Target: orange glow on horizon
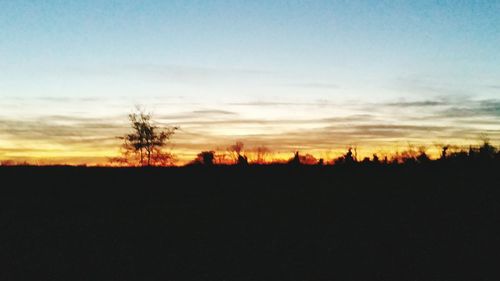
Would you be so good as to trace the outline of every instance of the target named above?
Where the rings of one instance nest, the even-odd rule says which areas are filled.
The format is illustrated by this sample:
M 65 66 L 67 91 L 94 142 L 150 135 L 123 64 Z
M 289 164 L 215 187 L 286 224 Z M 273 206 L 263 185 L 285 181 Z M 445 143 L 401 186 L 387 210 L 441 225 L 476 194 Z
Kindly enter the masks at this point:
M 0 156 L 0 162 L 7 164 L 14 164 L 25 163 L 33 165 L 72 165 L 101 166 L 121 166 L 110 162 L 111 158 L 119 156 L 118 150 L 102 150 L 100 151 L 71 151 L 52 153 L 48 152 L 40 153 L 36 153 L 28 156 L 23 153 L 18 153 L 12 157 Z M 381 161 L 386 157 L 391 160 L 401 157 L 402 153 L 406 151 L 416 155 L 419 151 L 418 146 L 404 147 L 382 147 L 378 146 L 372 148 L 354 147 L 353 152 L 359 162 L 366 157 L 372 159 L 375 153 Z M 247 157 L 250 164 L 258 164 L 285 163 L 294 157 L 295 151 L 270 151 L 259 157 L 256 151 L 250 149 L 241 153 Z M 309 155 L 310 158 L 316 161 L 323 159 L 325 164 L 330 164 L 336 159 L 344 155 L 347 151 L 347 147 L 344 149 L 320 150 L 297 150 L 301 156 Z M 191 150 L 181 150 L 177 151 L 173 150 L 176 160 L 173 166 L 181 166 L 189 164 L 196 159 L 196 155 L 202 150 L 197 151 Z M 226 150 L 213 150 L 215 154 L 214 164 L 228 165 L 235 164 L 237 160 L 234 155 Z M 441 149 L 437 146 L 426 146 L 425 152 L 428 157 L 432 159 L 438 159 L 441 153 Z M 455 146 L 456 150 L 462 150 L 468 148 L 468 145 Z

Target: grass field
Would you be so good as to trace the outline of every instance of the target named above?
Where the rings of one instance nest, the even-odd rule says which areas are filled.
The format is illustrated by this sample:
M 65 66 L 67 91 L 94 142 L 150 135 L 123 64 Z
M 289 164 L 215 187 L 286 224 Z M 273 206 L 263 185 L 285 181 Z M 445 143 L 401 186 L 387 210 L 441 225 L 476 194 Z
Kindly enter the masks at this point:
M 500 280 L 500 168 L 499 164 L 481 165 L 442 165 L 432 163 L 418 166 L 359 166 L 353 167 L 303 166 L 144 168 L 6 167 L 0 167 L 1 186 L 0 191 L 0 280 L 318 280 Z

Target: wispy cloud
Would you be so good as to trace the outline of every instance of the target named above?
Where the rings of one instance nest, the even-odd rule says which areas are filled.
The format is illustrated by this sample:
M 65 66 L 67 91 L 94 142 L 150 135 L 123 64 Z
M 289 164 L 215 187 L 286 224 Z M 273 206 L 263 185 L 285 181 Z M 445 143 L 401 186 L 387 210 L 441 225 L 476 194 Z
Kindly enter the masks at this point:
M 191 157 L 201 150 L 226 146 L 237 139 L 253 144 L 265 145 L 275 151 L 340 149 L 354 143 L 360 146 L 388 146 L 408 141 L 419 143 L 427 143 L 443 140 L 447 142 L 463 143 L 478 139 L 484 133 L 494 142 L 500 141 L 500 99 L 463 99 L 457 100 L 441 98 L 437 99 L 411 100 L 375 103 L 337 104 L 323 109 L 318 101 L 304 104 L 293 101 L 265 101 L 222 104 L 220 108 L 216 106 L 194 109 L 189 111 L 167 114 L 154 114 L 159 125 L 177 125 L 181 127 L 173 139 L 172 145 L 184 157 Z M 120 143 L 116 137 L 128 132 L 128 121 L 125 114 L 102 117 L 84 116 L 76 114 L 55 114 L 30 117 L 9 118 L 0 116 L 0 143 L 9 143 L 0 150 L 4 158 L 14 156 L 18 157 L 36 154 L 53 155 L 57 157 L 85 151 L 87 155 L 101 151 L 117 151 Z M 264 109 L 270 112 L 277 111 L 288 114 L 268 115 L 259 115 Z M 313 112 L 306 115 L 294 114 L 298 110 Z
M 111 119 L 105 120 L 98 120 L 91 118 L 85 118 L 69 116 L 48 116 L 33 120 L 22 120 L 0 119 L 0 127 L 3 138 L 13 140 L 12 144 L 27 143 L 39 143 L 67 146 L 69 150 L 72 146 L 89 146 L 98 145 L 102 147 L 106 147 L 117 132 L 125 130 L 127 125 L 118 123 Z
M 338 89 L 341 87 L 338 85 L 333 83 L 315 82 L 311 82 L 307 83 L 291 83 L 285 84 L 285 86 L 290 87 L 294 87 L 312 89 Z
M 237 115 L 237 113 L 235 112 L 224 110 L 220 110 L 213 109 L 209 110 L 196 110 L 192 112 L 193 114 L 202 115 Z
M 397 102 L 386 103 L 383 105 L 387 106 L 402 107 L 400 108 L 407 107 L 430 107 L 447 105 L 447 103 L 443 101 L 439 100 L 426 100 L 422 101 L 417 101 L 407 102 L 403 101 Z
M 487 100 L 481 100 L 477 101 L 473 100 L 467 100 L 469 101 L 455 103 L 451 102 L 447 104 L 446 103 L 447 107 L 440 110 L 434 111 L 431 117 L 440 118 L 458 118 L 483 117 L 487 117 L 500 118 L 500 100 L 489 99 Z M 499 122 L 500 125 L 500 119 Z
M 265 107 L 284 106 L 282 107 L 291 106 L 320 106 L 322 107 L 328 104 L 332 105 L 335 104 L 331 101 L 326 99 L 323 99 L 319 100 L 306 102 L 300 101 L 291 101 L 285 100 L 281 101 L 269 100 L 260 100 L 252 101 L 234 102 L 228 103 L 225 105 L 234 106 L 246 106 Z
M 195 110 L 186 112 L 182 112 L 167 114 L 154 114 L 155 118 L 162 121 L 169 121 L 176 122 L 177 125 L 180 122 L 187 122 L 189 121 L 198 122 L 202 119 L 207 120 L 211 120 L 215 118 L 219 120 L 222 118 L 233 117 L 238 115 L 238 113 L 233 111 L 218 109 L 204 109 L 200 110 Z

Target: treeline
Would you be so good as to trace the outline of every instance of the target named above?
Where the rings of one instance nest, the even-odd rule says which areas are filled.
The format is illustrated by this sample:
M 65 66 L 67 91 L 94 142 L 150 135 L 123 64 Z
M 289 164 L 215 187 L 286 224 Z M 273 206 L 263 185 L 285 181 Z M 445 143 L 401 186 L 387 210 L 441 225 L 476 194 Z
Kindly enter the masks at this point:
M 384 156 L 383 158 L 376 154 L 371 157 L 363 157 L 361 160 L 357 155 L 356 148 L 349 147 L 345 154 L 331 160 L 320 158 L 319 159 L 310 154 L 301 154 L 297 151 L 289 160 L 266 160 L 266 156 L 272 155 L 269 149 L 261 147 L 250 152 L 254 157 L 247 156 L 243 150 L 244 146 L 242 142 L 237 142 L 234 146 L 230 146 L 227 152 L 205 151 L 200 152 L 195 159 L 187 165 L 237 165 L 241 166 L 252 165 L 348 165 L 365 164 L 388 165 L 398 165 L 421 164 L 437 161 L 444 162 L 451 162 L 486 163 L 500 161 L 500 149 L 492 145 L 488 141 L 484 141 L 482 145 L 476 146 L 469 146 L 467 149 L 449 146 L 442 146 L 440 157 L 433 159 L 426 153 L 425 147 L 420 147 L 416 149 L 411 147 L 401 153 L 397 152 L 390 156 Z M 265 154 L 258 152 L 265 151 Z
M 222 166 L 273 165 L 353 165 L 363 164 L 386 165 L 402 165 L 421 164 L 439 161 L 449 163 L 485 163 L 500 162 L 500 149 L 492 145 L 488 141 L 484 141 L 482 145 L 468 146 L 467 148 L 450 146 L 442 146 L 440 156 L 431 158 L 426 152 L 428 150 L 422 146 L 417 148 L 409 147 L 404 151 L 382 156 L 376 153 L 369 157 L 358 157 L 356 148 L 350 147 L 340 156 L 330 159 L 318 158 L 311 154 L 307 153 L 303 154 L 298 151 L 293 154 L 287 159 L 278 159 L 273 156 L 273 152 L 268 148 L 264 146 L 260 146 L 244 150 L 245 146 L 243 142 L 237 142 L 233 145 L 229 146 L 226 150 L 213 150 L 203 151 L 197 154 L 195 158 L 184 165 L 189 166 L 195 165 L 200 166 Z M 173 166 L 175 163 L 175 155 L 172 153 L 157 152 L 160 151 L 156 147 L 155 152 L 149 161 L 143 161 L 148 158 L 144 155 L 142 160 L 130 154 L 123 156 L 109 159 L 110 163 L 103 166 L 154 166 L 158 167 L 167 166 Z M 0 166 L 29 166 L 38 165 L 26 161 L 18 162 L 11 160 L 0 161 Z M 160 159 L 154 158 L 158 155 L 162 155 Z

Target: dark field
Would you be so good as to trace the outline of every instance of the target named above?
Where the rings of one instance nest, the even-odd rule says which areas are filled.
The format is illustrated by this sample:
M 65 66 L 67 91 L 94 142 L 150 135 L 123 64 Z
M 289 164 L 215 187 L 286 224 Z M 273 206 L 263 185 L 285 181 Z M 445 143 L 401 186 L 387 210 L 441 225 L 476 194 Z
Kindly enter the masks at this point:
M 420 166 L 318 167 L 197 167 L 154 169 L 120 169 L 55 167 L 51 168 L 9 167 L 0 168 L 0 280 L 293 280 L 500 280 L 500 168 L 499 164 L 481 165 L 442 165 L 432 163 Z

